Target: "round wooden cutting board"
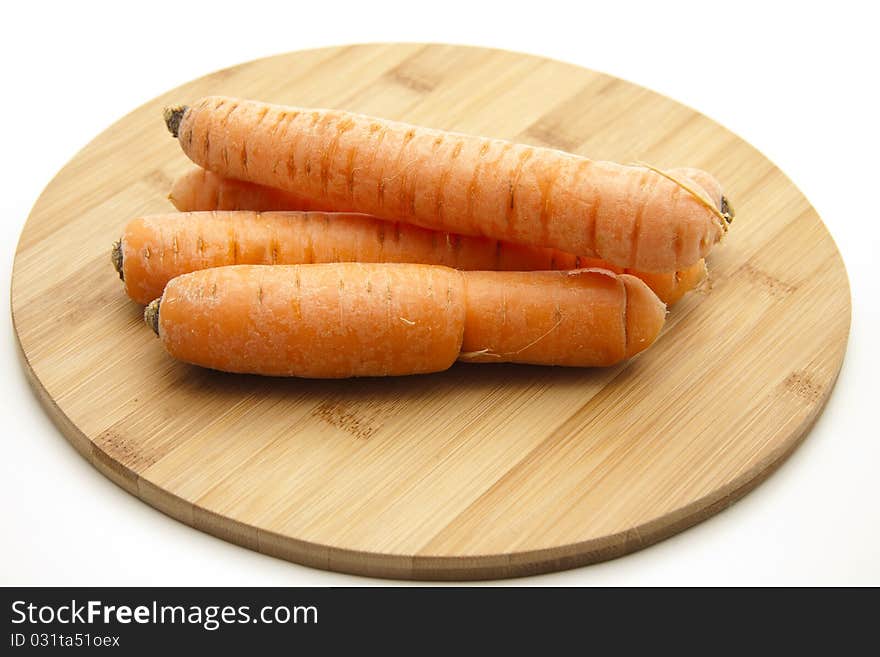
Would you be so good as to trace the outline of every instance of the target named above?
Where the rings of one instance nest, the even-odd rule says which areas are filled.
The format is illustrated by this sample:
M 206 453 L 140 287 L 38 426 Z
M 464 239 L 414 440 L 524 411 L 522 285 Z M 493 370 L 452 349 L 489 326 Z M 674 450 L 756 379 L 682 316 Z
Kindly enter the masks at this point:
M 692 525 L 729 505 L 773 471 L 805 436 L 827 399 L 843 360 L 850 319 L 850 296 L 844 265 L 829 234 L 812 207 L 786 176 L 749 144 L 694 110 L 636 85 L 572 65 L 511 52 L 445 45 L 385 44 L 318 49 L 263 59 L 213 73 L 157 98 L 115 123 L 74 157 L 44 190 L 25 225 L 16 254 L 12 285 L 13 320 L 32 384 L 68 440 L 105 475 L 136 496 L 182 522 L 243 546 L 311 566 L 376 576 L 423 579 L 497 578 L 570 568 L 637 550 Z M 172 361 L 142 320 L 142 309 L 127 299 L 108 255 L 125 222 L 138 215 L 173 210 L 166 197 L 173 177 L 191 166 L 163 125 L 162 108 L 210 94 L 234 95 L 303 106 L 336 107 L 436 127 L 554 147 L 600 159 L 705 168 L 719 177 L 738 213 L 731 231 L 710 256 L 710 282 L 674 307 L 658 343 L 630 362 L 607 370 L 459 364 L 444 373 L 403 378 L 330 381 L 272 379 L 216 373 Z

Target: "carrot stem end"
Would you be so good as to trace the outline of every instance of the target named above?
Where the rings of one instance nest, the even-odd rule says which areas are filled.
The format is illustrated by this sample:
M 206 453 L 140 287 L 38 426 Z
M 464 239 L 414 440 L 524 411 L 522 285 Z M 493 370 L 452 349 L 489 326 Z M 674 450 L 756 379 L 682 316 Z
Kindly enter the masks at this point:
M 121 244 L 121 239 L 113 243 L 111 254 L 111 260 L 115 269 L 118 274 L 120 279 L 124 282 L 123 261 L 123 256 Z
M 178 105 L 176 106 L 169 106 L 164 108 L 163 115 L 166 126 L 173 137 L 177 138 L 180 124 L 184 114 L 188 108 L 186 105 Z
M 159 323 L 160 299 L 156 299 L 146 306 L 144 313 L 144 321 L 153 331 L 158 337 L 159 333 Z
M 720 210 L 727 224 L 731 224 L 735 216 L 735 211 L 733 207 L 730 203 L 726 196 L 722 196 L 721 201 L 721 205 Z

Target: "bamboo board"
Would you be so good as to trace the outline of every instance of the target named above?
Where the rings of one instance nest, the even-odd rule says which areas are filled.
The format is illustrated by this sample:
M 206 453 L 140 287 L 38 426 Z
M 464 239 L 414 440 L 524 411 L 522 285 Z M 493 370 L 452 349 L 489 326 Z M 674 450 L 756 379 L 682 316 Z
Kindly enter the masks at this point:
M 43 192 L 26 223 L 16 253 L 12 286 L 12 316 L 32 385 L 67 439 L 100 471 L 131 493 L 182 522 L 251 549 L 320 568 L 377 576 L 422 579 L 497 578 L 568 568 L 624 554 L 669 536 L 724 508 L 766 477 L 802 440 L 827 399 L 842 363 L 850 322 L 850 297 L 844 265 L 821 219 L 791 182 L 754 148 L 706 117 L 665 97 L 624 81 L 564 63 L 510 52 L 444 45 L 388 44 L 331 48 L 286 54 L 222 70 L 173 90 L 125 116 L 78 153 Z M 215 93 L 307 106 L 338 107 L 436 127 L 552 146 L 602 159 L 704 167 L 718 175 L 738 212 L 731 232 L 710 256 L 710 283 L 675 306 L 661 338 L 651 349 L 625 365 L 607 369 L 571 369 L 502 365 L 457 365 L 445 373 L 415 377 L 337 381 L 284 380 L 219 374 L 171 361 L 141 319 L 141 308 L 128 301 L 109 261 L 109 248 L 128 218 L 171 209 L 166 197 L 172 178 L 190 166 L 162 125 L 161 107 Z

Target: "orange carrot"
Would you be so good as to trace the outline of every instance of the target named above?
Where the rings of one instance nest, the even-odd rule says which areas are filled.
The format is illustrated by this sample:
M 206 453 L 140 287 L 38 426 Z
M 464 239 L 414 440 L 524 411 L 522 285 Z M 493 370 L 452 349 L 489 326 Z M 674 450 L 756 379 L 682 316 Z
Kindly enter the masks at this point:
M 507 243 L 485 238 L 442 233 L 404 224 L 394 224 L 365 215 L 336 213 L 274 212 L 242 211 L 174 213 L 137 218 L 127 225 L 119 242 L 114 245 L 113 259 L 128 294 L 134 301 L 144 304 L 160 296 L 167 282 L 178 275 L 210 267 L 238 264 L 301 264 L 349 261 L 372 262 L 407 262 L 442 265 L 467 270 L 516 270 L 571 269 L 582 267 L 610 268 L 603 261 L 581 258 L 555 250 Z M 701 262 L 687 270 L 668 274 L 635 274 L 646 279 L 666 304 L 675 301 L 702 279 L 705 269 Z
M 725 213 L 726 200 L 716 205 L 696 181 L 646 167 L 595 161 L 554 150 L 413 126 L 337 110 L 311 110 L 222 97 L 207 97 L 190 107 L 166 108 L 166 123 L 188 157 L 199 165 L 223 176 L 278 188 L 320 205 L 325 210 L 361 212 L 434 229 L 559 249 L 567 252 L 599 257 L 615 265 L 649 271 L 673 271 L 697 263 L 721 237 L 731 216 Z
M 162 296 L 147 307 L 144 320 L 156 331 L 169 354 L 183 361 L 218 370 L 280 376 L 328 378 L 414 374 L 444 370 L 459 360 L 582 366 L 608 366 L 641 352 L 654 341 L 664 322 L 665 307 L 640 279 L 603 270 L 520 272 L 464 272 L 436 265 L 334 263 L 330 264 L 277 266 L 243 265 L 206 269 L 177 277 L 168 283 Z
M 484 238 L 455 236 L 408 225 L 391 223 L 365 215 L 341 213 L 218 211 L 211 212 L 174 213 L 141 217 L 129 222 L 119 242 L 115 245 L 113 258 L 129 296 L 138 303 L 146 303 L 158 297 L 169 280 L 181 274 L 206 268 L 237 264 L 300 264 L 346 262 L 409 262 L 444 265 L 460 269 L 498 269 L 502 270 L 573 269 L 579 264 L 576 257 L 551 250 L 497 242 Z

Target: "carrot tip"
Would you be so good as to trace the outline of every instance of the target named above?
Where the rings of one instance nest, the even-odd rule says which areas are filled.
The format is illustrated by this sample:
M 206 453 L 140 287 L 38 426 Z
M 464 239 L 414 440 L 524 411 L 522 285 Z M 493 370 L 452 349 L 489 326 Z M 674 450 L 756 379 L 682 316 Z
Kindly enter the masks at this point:
M 121 244 L 121 239 L 114 242 L 111 252 L 111 260 L 115 269 L 119 276 L 120 280 L 124 281 L 123 264 L 123 256 Z
M 161 299 L 156 299 L 146 306 L 144 313 L 144 321 L 153 331 L 157 335 L 159 335 L 159 319 L 160 303 Z
M 189 107 L 185 105 L 178 105 L 176 106 L 169 106 L 164 108 L 163 115 L 167 128 L 173 137 L 177 138 L 180 123 L 184 114 Z

